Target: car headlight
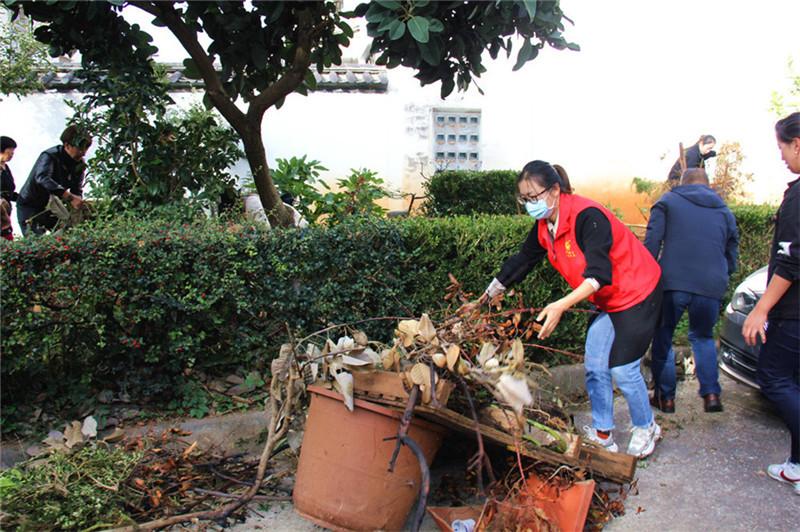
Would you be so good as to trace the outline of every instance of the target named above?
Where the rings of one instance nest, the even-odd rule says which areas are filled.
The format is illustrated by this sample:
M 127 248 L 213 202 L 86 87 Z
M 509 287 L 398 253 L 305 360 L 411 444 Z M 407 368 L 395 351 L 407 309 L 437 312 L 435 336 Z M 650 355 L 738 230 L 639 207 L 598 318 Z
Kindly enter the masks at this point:
M 744 290 L 735 293 L 731 301 L 731 307 L 736 311 L 747 314 L 752 311 L 758 300 L 758 298 L 751 292 Z

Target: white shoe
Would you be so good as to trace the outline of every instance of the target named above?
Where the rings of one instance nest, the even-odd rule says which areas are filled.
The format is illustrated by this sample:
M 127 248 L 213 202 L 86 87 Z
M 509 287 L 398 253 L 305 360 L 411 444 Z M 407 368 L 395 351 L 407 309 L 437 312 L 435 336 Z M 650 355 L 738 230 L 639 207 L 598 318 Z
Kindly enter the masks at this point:
M 599 445 L 609 452 L 618 452 L 618 445 L 614 442 L 613 435 L 609 434 L 608 438 L 602 438 L 597 434 L 597 430 L 589 426 L 583 426 L 584 438 Z
M 787 483 L 793 486 L 795 494 L 800 495 L 800 464 L 789 462 L 787 459 L 787 462 L 783 464 L 775 464 L 767 466 L 767 472 L 769 476 L 778 481 Z
M 633 427 L 631 430 L 632 434 L 628 447 L 627 453 L 641 459 L 646 457 L 653 453 L 656 443 L 661 437 L 661 428 L 654 420 L 648 428 Z

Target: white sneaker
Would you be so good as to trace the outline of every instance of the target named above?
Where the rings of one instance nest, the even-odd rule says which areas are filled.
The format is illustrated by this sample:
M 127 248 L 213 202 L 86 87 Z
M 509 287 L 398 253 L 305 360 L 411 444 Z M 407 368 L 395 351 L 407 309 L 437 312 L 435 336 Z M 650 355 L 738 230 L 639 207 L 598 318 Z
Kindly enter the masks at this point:
M 767 466 L 767 472 L 769 476 L 778 481 L 787 483 L 793 486 L 795 494 L 800 495 L 800 464 L 789 462 L 788 460 L 783 464 L 775 464 Z
M 654 420 L 648 428 L 633 427 L 631 430 L 632 434 L 628 447 L 627 453 L 641 459 L 646 457 L 653 453 L 656 443 L 661 437 L 661 428 Z
M 609 434 L 608 438 L 602 438 L 597 434 L 597 430 L 589 426 L 583 426 L 584 438 L 599 445 L 609 452 L 618 452 L 618 445 L 614 441 L 613 434 Z

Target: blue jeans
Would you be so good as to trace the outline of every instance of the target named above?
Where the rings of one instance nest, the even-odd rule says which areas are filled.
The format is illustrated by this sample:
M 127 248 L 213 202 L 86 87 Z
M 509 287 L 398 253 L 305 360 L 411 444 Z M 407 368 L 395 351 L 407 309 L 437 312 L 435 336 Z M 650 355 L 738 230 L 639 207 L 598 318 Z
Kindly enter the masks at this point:
M 674 331 L 684 312 L 688 307 L 689 323 L 689 338 L 694 355 L 697 376 L 700 386 L 698 395 L 720 394 L 717 354 L 713 333 L 713 329 L 719 317 L 720 300 L 683 291 L 665 291 L 662 306 L 662 320 L 656 331 L 652 346 L 652 372 L 656 394 L 663 399 L 674 399 L 676 387 L 675 356 L 672 345 Z
M 769 321 L 766 333 L 767 341 L 761 346 L 757 370 L 757 379 L 763 393 L 775 406 L 789 429 L 791 438 L 791 447 L 790 462 L 800 463 L 800 320 L 788 320 L 774 319 Z
M 610 431 L 614 428 L 613 409 L 613 379 L 627 401 L 632 423 L 635 427 L 645 428 L 650 426 L 654 418 L 649 402 L 648 391 L 640 370 L 641 358 L 621 366 L 609 368 L 609 357 L 615 334 L 612 322 L 607 313 L 601 313 L 594 321 L 588 331 L 585 348 L 585 382 L 591 405 L 593 427 L 598 430 Z

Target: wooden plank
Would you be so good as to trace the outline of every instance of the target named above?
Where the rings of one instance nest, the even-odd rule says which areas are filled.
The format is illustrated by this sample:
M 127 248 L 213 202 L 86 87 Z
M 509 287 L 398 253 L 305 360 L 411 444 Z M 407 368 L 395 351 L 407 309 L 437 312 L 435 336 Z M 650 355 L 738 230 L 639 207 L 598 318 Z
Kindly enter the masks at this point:
M 370 399 L 382 397 L 404 401 L 408 399 L 408 393 L 403 384 L 403 377 L 401 373 L 375 370 L 376 371 L 352 371 L 355 395 L 363 395 Z M 436 384 L 437 398 L 442 405 L 446 405 L 450 395 L 455 386 L 453 382 L 440 378 Z
M 480 423 L 479 430 L 486 438 L 513 451 L 518 449 L 521 455 L 555 465 L 567 465 L 587 469 L 597 476 L 619 483 L 629 483 L 633 481 L 637 461 L 635 457 L 626 454 L 609 452 L 577 437 L 578 445 L 562 454 L 540 447 L 526 441 L 516 441 L 512 435 Z M 475 425 L 472 419 L 446 408 L 437 409 L 422 405 L 415 407 L 415 413 L 421 417 L 438 423 L 463 433 L 474 434 Z M 405 407 L 404 403 L 386 398 L 375 398 L 374 401 L 400 408 Z

